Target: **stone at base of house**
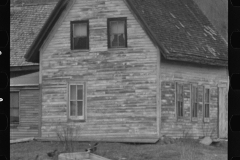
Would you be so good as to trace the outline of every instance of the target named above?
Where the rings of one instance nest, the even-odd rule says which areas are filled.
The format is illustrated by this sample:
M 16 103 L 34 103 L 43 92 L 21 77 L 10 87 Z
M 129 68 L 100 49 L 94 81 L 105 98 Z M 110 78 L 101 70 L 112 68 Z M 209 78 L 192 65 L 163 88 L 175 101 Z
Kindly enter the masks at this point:
M 206 145 L 210 145 L 212 143 L 212 139 L 209 137 L 204 137 L 201 141 L 200 139 L 200 143 Z

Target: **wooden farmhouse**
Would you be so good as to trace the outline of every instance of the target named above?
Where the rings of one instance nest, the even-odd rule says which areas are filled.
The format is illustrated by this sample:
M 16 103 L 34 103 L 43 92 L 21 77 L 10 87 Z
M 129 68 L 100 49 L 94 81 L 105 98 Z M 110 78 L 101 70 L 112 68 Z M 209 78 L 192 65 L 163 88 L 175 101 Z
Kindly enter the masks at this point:
M 228 91 L 228 62 L 227 43 L 217 31 L 192 0 L 60 0 L 53 9 L 53 5 L 43 5 L 29 11 L 30 16 L 38 15 L 30 21 L 27 16 L 21 20 L 27 21 L 22 29 L 32 28 L 29 33 L 34 32 L 34 36 L 26 35 L 34 39 L 32 43 L 23 38 L 16 39 L 16 43 L 23 40 L 22 44 L 31 43 L 27 50 L 21 53 L 26 52 L 25 57 L 28 63 L 39 63 L 39 93 L 39 106 L 35 106 L 38 102 L 36 97 L 32 105 L 30 101 L 34 94 L 22 96 L 23 92 L 29 93 L 34 90 L 20 90 L 19 117 L 19 122 L 11 131 L 11 135 L 20 134 L 33 128 L 38 129 L 38 137 L 46 139 L 56 138 L 59 128 L 68 126 L 74 129 L 79 140 L 100 140 L 138 142 L 155 142 L 162 136 L 176 137 L 189 136 L 195 138 L 203 136 L 211 136 L 217 138 L 227 138 L 227 117 L 228 107 L 227 103 Z M 21 27 L 22 23 L 19 19 L 17 27 Z M 31 7 L 27 7 L 22 12 L 28 11 Z M 19 50 L 23 46 L 17 46 Z M 39 31 L 35 32 L 36 27 Z

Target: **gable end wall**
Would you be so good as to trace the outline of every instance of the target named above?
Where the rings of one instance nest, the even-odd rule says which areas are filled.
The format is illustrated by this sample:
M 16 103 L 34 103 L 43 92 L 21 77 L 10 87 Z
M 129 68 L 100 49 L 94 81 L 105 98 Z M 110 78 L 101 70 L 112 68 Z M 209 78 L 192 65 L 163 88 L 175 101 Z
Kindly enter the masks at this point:
M 158 51 L 131 12 L 125 4 L 123 0 L 76 0 L 61 22 L 53 28 L 53 33 L 42 48 L 41 54 L 42 92 L 42 137 L 52 137 L 56 136 L 56 130 L 59 125 L 67 124 L 68 100 L 68 82 L 72 81 L 85 82 L 87 86 L 87 108 L 86 113 L 87 117 L 86 122 L 72 124 L 75 128 L 80 127 L 79 135 L 87 137 L 158 137 L 157 106 L 157 84 L 158 80 L 157 73 L 157 57 Z M 108 49 L 107 44 L 107 18 L 113 18 L 116 17 L 127 17 L 128 48 L 120 49 Z M 70 51 L 70 21 L 76 20 L 89 20 L 90 46 L 90 51 Z

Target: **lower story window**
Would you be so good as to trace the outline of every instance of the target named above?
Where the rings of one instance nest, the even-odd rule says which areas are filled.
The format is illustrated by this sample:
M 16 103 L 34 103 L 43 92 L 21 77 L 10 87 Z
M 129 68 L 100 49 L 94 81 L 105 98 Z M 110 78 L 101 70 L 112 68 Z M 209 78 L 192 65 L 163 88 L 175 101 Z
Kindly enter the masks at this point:
M 183 85 L 182 84 L 178 84 L 177 82 L 176 87 L 176 96 L 177 104 L 176 102 L 177 108 L 177 116 L 178 118 L 183 117 Z
M 192 88 L 192 118 L 197 118 L 198 114 L 198 90 L 197 86 L 193 85 Z
M 204 118 L 209 118 L 210 116 L 209 111 L 210 113 L 210 89 L 209 88 L 205 88 L 204 95 L 204 113 L 203 114 Z
M 10 123 L 13 124 L 18 124 L 19 122 L 19 92 L 10 92 Z
M 70 92 L 69 101 L 69 119 L 76 120 L 84 120 L 85 118 L 85 94 L 84 89 L 85 91 L 85 85 L 83 84 L 70 84 L 69 87 L 69 94 Z

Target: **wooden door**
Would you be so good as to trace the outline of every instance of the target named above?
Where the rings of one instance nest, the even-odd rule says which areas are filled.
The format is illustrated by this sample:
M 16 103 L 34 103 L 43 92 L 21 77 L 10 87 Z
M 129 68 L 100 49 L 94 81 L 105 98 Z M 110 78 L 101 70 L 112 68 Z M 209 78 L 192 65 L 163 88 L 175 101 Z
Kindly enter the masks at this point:
M 219 87 L 219 117 L 218 115 L 219 119 L 219 138 L 227 138 L 228 134 L 228 102 L 227 104 L 228 100 L 228 92 L 226 87 Z

